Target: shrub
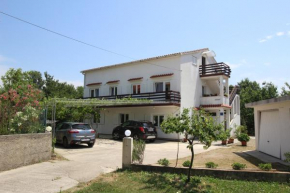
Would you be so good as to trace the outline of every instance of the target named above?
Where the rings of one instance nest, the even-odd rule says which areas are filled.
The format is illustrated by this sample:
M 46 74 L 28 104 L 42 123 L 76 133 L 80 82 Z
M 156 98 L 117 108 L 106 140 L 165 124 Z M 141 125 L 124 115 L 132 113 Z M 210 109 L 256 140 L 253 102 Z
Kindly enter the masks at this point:
M 235 170 L 241 170 L 245 168 L 246 168 L 246 164 L 243 164 L 236 162 L 232 164 L 232 168 Z
M 136 163 L 142 164 L 143 162 L 144 157 L 144 153 L 146 145 L 145 141 L 141 140 L 133 140 L 133 147 L 132 160 L 134 163 L 138 162 Z
M 225 130 L 221 131 L 218 137 L 220 140 L 225 141 L 230 137 L 230 130 L 228 129 L 229 130 Z
M 272 169 L 272 167 L 271 163 L 266 163 L 264 164 L 262 163 L 257 166 L 261 169 L 261 170 L 268 171 Z
M 234 133 L 237 138 L 240 134 L 244 133 L 247 134 L 248 133 L 247 128 L 246 126 L 241 125 L 237 127 Z
M 244 141 L 248 142 L 250 139 L 250 137 L 245 133 L 241 133 L 241 134 L 237 136 L 239 137 L 237 137 L 239 141 Z
M 187 161 L 184 161 L 182 165 L 185 167 L 189 167 L 191 163 L 189 160 L 185 160 Z
M 284 161 L 290 163 L 290 152 L 286 152 L 284 155 L 286 158 Z
M 164 159 L 160 159 L 158 160 L 158 164 L 165 166 L 168 166 L 169 164 L 169 159 L 168 161 L 165 157 Z
M 218 164 L 216 164 L 213 162 L 208 162 L 204 165 L 206 165 L 206 168 L 217 168 Z

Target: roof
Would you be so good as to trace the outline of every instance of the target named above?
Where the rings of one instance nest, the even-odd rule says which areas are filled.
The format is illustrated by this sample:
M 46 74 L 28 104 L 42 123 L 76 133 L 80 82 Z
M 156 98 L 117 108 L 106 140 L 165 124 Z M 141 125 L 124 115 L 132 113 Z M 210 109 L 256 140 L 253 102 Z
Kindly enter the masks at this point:
M 146 62 L 151 60 L 165 58 L 175 56 L 179 56 L 183 55 L 196 53 L 201 52 L 209 51 L 209 49 L 207 48 L 202 48 L 204 49 L 200 49 L 189 51 L 175 53 L 164 55 L 152 57 L 138 60 L 122 63 L 111 65 L 99 67 L 85 70 L 81 71 L 81 73 L 85 73 L 86 72 L 98 70 L 102 69 L 115 67 L 118 66 L 126 65 L 139 62 Z
M 285 96 L 281 97 L 275 98 L 264 100 L 259 101 L 245 104 L 245 107 L 248 108 L 254 108 L 256 106 L 260 105 L 264 105 L 274 103 L 284 102 L 289 101 L 290 103 L 290 96 Z
M 131 78 L 127 80 L 129 81 L 140 80 L 144 78 L 142 77 L 138 77 L 136 78 Z
M 95 83 L 90 83 L 85 86 L 88 86 L 99 85 L 103 83 L 101 82 L 97 82 Z
M 121 80 L 111 80 L 113 81 L 108 81 L 107 84 L 114 83 L 116 83 L 120 81 Z

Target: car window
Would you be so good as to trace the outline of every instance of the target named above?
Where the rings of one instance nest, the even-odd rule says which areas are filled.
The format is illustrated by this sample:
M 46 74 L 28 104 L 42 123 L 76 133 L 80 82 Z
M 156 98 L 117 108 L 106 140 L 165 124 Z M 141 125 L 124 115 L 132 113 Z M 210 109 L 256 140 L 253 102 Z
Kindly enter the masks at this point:
M 61 123 L 60 123 L 56 125 L 56 130 L 60 130 L 60 128 L 61 128 L 63 124 Z
M 76 124 L 72 125 L 73 130 L 74 129 L 85 130 L 90 130 L 91 128 L 89 124 Z
M 65 130 L 70 128 L 70 125 L 65 123 L 61 126 L 60 130 Z
M 133 121 L 131 121 L 130 124 L 130 126 L 136 126 L 137 124 L 137 122 Z
M 130 125 L 130 121 L 127 121 L 125 122 L 120 126 L 125 127 Z
M 154 127 L 152 123 L 150 122 L 146 122 L 148 123 L 143 123 L 143 126 L 146 127 Z

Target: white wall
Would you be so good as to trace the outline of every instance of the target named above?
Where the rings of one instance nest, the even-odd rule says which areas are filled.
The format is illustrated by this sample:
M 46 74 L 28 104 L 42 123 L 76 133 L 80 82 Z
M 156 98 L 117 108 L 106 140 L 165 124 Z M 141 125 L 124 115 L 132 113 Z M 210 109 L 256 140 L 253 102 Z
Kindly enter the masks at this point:
M 255 106 L 254 110 L 255 120 L 255 129 L 256 145 L 256 149 L 260 151 L 261 147 L 259 147 L 259 143 L 261 132 L 260 134 L 260 129 L 261 121 L 260 123 L 261 117 L 261 112 L 266 111 L 271 111 L 275 112 L 275 110 L 277 110 L 279 114 L 279 118 L 278 123 L 275 127 L 276 128 L 272 128 L 272 132 L 280 132 L 280 136 L 281 154 L 281 159 L 285 159 L 284 153 L 286 152 L 290 152 L 290 105 L 290 101 L 285 101 L 287 102 L 281 102 L 262 105 Z
M 108 68 L 87 72 L 86 71 L 85 78 L 85 85 L 91 83 L 102 82 L 102 85 L 100 87 L 100 96 L 104 96 L 109 95 L 109 86 L 118 86 L 118 94 L 131 94 L 131 83 L 141 83 L 141 92 L 153 92 L 153 88 L 154 82 L 159 81 L 170 81 L 171 86 L 171 90 L 176 91 L 180 91 L 180 73 L 179 69 L 180 57 L 176 56 L 172 57 L 155 60 L 149 61 L 145 63 L 140 62 Z M 99 88 L 97 86 L 85 86 L 84 91 L 84 97 L 89 97 L 89 89 Z M 174 73 L 174 75 L 160 78 L 149 78 L 153 75 L 164 74 L 168 73 Z M 129 78 L 143 77 L 142 81 L 128 81 Z M 106 84 L 106 82 L 114 80 L 120 80 L 119 84 Z M 156 64 L 160 66 L 148 64 L 149 63 Z M 170 67 L 168 68 L 164 68 L 159 66 Z

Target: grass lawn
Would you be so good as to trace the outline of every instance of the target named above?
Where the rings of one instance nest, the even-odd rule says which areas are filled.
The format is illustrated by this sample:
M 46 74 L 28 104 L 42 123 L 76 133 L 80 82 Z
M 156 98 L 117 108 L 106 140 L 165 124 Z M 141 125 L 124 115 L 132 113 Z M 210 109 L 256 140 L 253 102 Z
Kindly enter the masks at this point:
M 262 192 L 269 193 L 283 193 L 290 192 L 290 184 L 285 184 L 261 182 L 229 180 L 224 180 L 207 177 L 192 177 L 190 184 L 185 185 L 186 176 L 182 175 L 163 173 L 136 172 L 132 171 L 120 171 L 122 170 L 103 175 L 87 184 L 81 184 L 77 187 L 66 191 L 68 193 L 90 193 L 94 192 L 115 193 L 132 193 L 136 192 L 140 193 L 151 192 L 162 193 L 193 192 L 216 193 L 214 192 L 233 193 L 231 192 L 240 193 L 238 192 L 246 193 Z
M 258 165 L 258 164 L 263 163 L 262 161 L 249 155 L 245 153 L 242 152 L 244 151 L 251 150 L 255 150 L 255 141 L 256 140 L 252 139 L 248 142 L 247 146 L 241 146 L 240 142 L 230 145 L 229 144 L 227 148 L 223 148 L 211 150 L 206 152 L 195 155 L 193 167 L 197 168 L 200 167 L 205 167 L 205 163 L 209 162 L 213 162 L 217 164 L 218 164 L 218 169 L 232 169 L 231 165 L 235 162 L 246 164 L 248 170 L 259 170 Z M 282 165 L 278 165 L 272 164 L 273 169 L 284 171 L 288 171 L 288 167 Z M 190 157 L 186 157 L 184 158 L 180 158 L 178 162 L 178 167 L 182 167 L 182 163 L 187 160 L 190 160 Z M 176 162 L 176 160 L 170 160 L 170 166 L 175 166 Z M 237 140 L 236 138 L 235 141 Z

